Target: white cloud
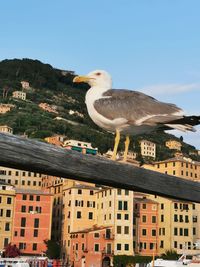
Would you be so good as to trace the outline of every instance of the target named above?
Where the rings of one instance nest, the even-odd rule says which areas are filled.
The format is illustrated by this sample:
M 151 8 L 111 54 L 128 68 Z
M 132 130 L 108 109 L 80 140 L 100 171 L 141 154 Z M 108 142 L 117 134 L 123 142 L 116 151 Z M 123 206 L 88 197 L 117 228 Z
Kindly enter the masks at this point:
M 154 95 L 159 95 L 168 94 L 166 95 L 172 94 L 176 94 L 185 92 L 194 91 L 198 89 L 200 89 L 200 83 L 193 83 L 189 84 L 164 84 L 148 86 L 140 89 L 140 91 L 141 91 L 147 94 Z

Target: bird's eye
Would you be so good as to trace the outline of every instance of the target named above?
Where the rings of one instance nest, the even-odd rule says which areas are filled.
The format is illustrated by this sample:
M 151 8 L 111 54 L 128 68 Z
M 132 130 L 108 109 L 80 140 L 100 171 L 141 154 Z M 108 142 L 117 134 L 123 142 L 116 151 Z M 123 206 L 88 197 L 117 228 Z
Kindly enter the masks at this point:
M 99 72 L 97 72 L 96 75 L 99 76 L 102 74 Z

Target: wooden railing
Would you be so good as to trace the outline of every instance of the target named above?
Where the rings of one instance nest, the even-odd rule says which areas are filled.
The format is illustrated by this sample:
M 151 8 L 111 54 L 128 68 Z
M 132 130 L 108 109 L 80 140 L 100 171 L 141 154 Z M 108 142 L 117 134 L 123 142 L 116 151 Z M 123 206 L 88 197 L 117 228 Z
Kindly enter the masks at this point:
M 83 181 L 130 190 L 147 193 L 178 199 L 195 202 L 200 202 L 200 183 L 187 180 L 148 170 L 128 164 L 120 163 L 96 156 L 88 155 L 84 155 L 78 152 L 72 151 L 34 140 L 21 138 L 13 135 L 0 133 L 0 166 L 2 166 L 40 173 Z

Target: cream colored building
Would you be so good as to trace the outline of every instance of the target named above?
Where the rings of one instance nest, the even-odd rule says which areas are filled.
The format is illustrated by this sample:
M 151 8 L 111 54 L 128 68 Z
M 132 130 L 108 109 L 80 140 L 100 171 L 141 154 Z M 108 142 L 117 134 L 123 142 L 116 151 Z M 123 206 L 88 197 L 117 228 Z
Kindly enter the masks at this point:
M 162 161 L 156 162 L 152 164 L 147 164 L 143 165 L 144 168 L 149 169 L 163 173 L 170 175 L 172 175 L 190 180 L 196 181 L 200 181 L 200 162 L 194 161 L 189 158 L 180 157 L 176 157 L 174 158 L 169 159 Z
M 41 190 L 42 182 L 42 174 L 14 169 L 4 167 L 0 167 L 0 180 L 11 185 L 13 185 L 17 188 L 26 189 Z
M 197 207 L 194 203 L 177 200 L 174 200 L 157 196 L 149 195 L 147 197 L 159 203 L 159 208 L 158 212 L 159 216 L 159 223 L 158 221 L 159 229 L 158 248 L 159 254 L 163 253 L 167 250 L 172 250 L 170 249 L 176 250 L 178 254 L 186 253 L 190 253 L 193 249 L 193 245 L 199 238 L 197 223 L 194 222 L 196 217 L 196 222 L 200 219 L 199 214 L 195 217 Z
M 0 132 L 4 133 L 8 133 L 13 134 L 13 129 L 10 127 L 6 125 L 0 125 Z
M 166 144 L 166 147 L 170 148 L 168 149 L 172 149 L 176 150 L 181 151 L 182 144 L 179 142 L 175 140 L 168 140 L 170 141 L 166 141 L 165 146 Z
M 96 221 L 98 226 L 112 226 L 114 235 L 114 255 L 134 255 L 133 248 L 133 225 L 132 221 L 133 215 L 133 192 L 128 190 L 111 188 L 106 188 L 96 192 L 97 200 L 97 214 Z
M 13 97 L 14 98 L 24 100 L 26 100 L 26 93 L 22 91 L 14 91 L 12 95 Z
M 15 107 L 15 105 L 9 104 L 0 104 L 0 114 L 5 114 L 7 112 L 11 111 L 11 109 Z
M 148 157 L 155 158 L 156 156 L 156 144 L 147 140 L 141 140 L 140 143 L 141 151 L 141 155 L 144 157 Z
M 25 81 L 21 81 L 21 85 L 23 89 L 29 89 L 30 87 L 30 86 L 29 82 Z
M 83 228 L 87 228 L 91 227 L 96 224 L 96 193 L 99 189 L 93 186 L 86 185 L 80 184 L 76 184 L 71 187 L 67 186 L 63 186 L 63 207 L 62 230 L 61 236 L 62 250 L 62 258 L 68 258 L 70 253 L 71 232 L 82 230 Z
M 15 195 L 15 191 L 14 187 L 5 183 L 1 181 L 0 182 L 0 251 L 2 251 L 6 245 L 7 245 L 11 242 L 13 223 L 14 203 Z

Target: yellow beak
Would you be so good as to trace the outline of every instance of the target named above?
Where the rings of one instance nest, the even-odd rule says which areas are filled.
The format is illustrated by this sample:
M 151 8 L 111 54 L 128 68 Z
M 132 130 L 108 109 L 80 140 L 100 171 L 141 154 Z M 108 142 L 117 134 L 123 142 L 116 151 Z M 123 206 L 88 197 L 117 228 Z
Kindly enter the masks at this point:
M 76 76 L 73 80 L 74 83 L 88 82 L 89 82 L 90 78 L 86 76 Z

